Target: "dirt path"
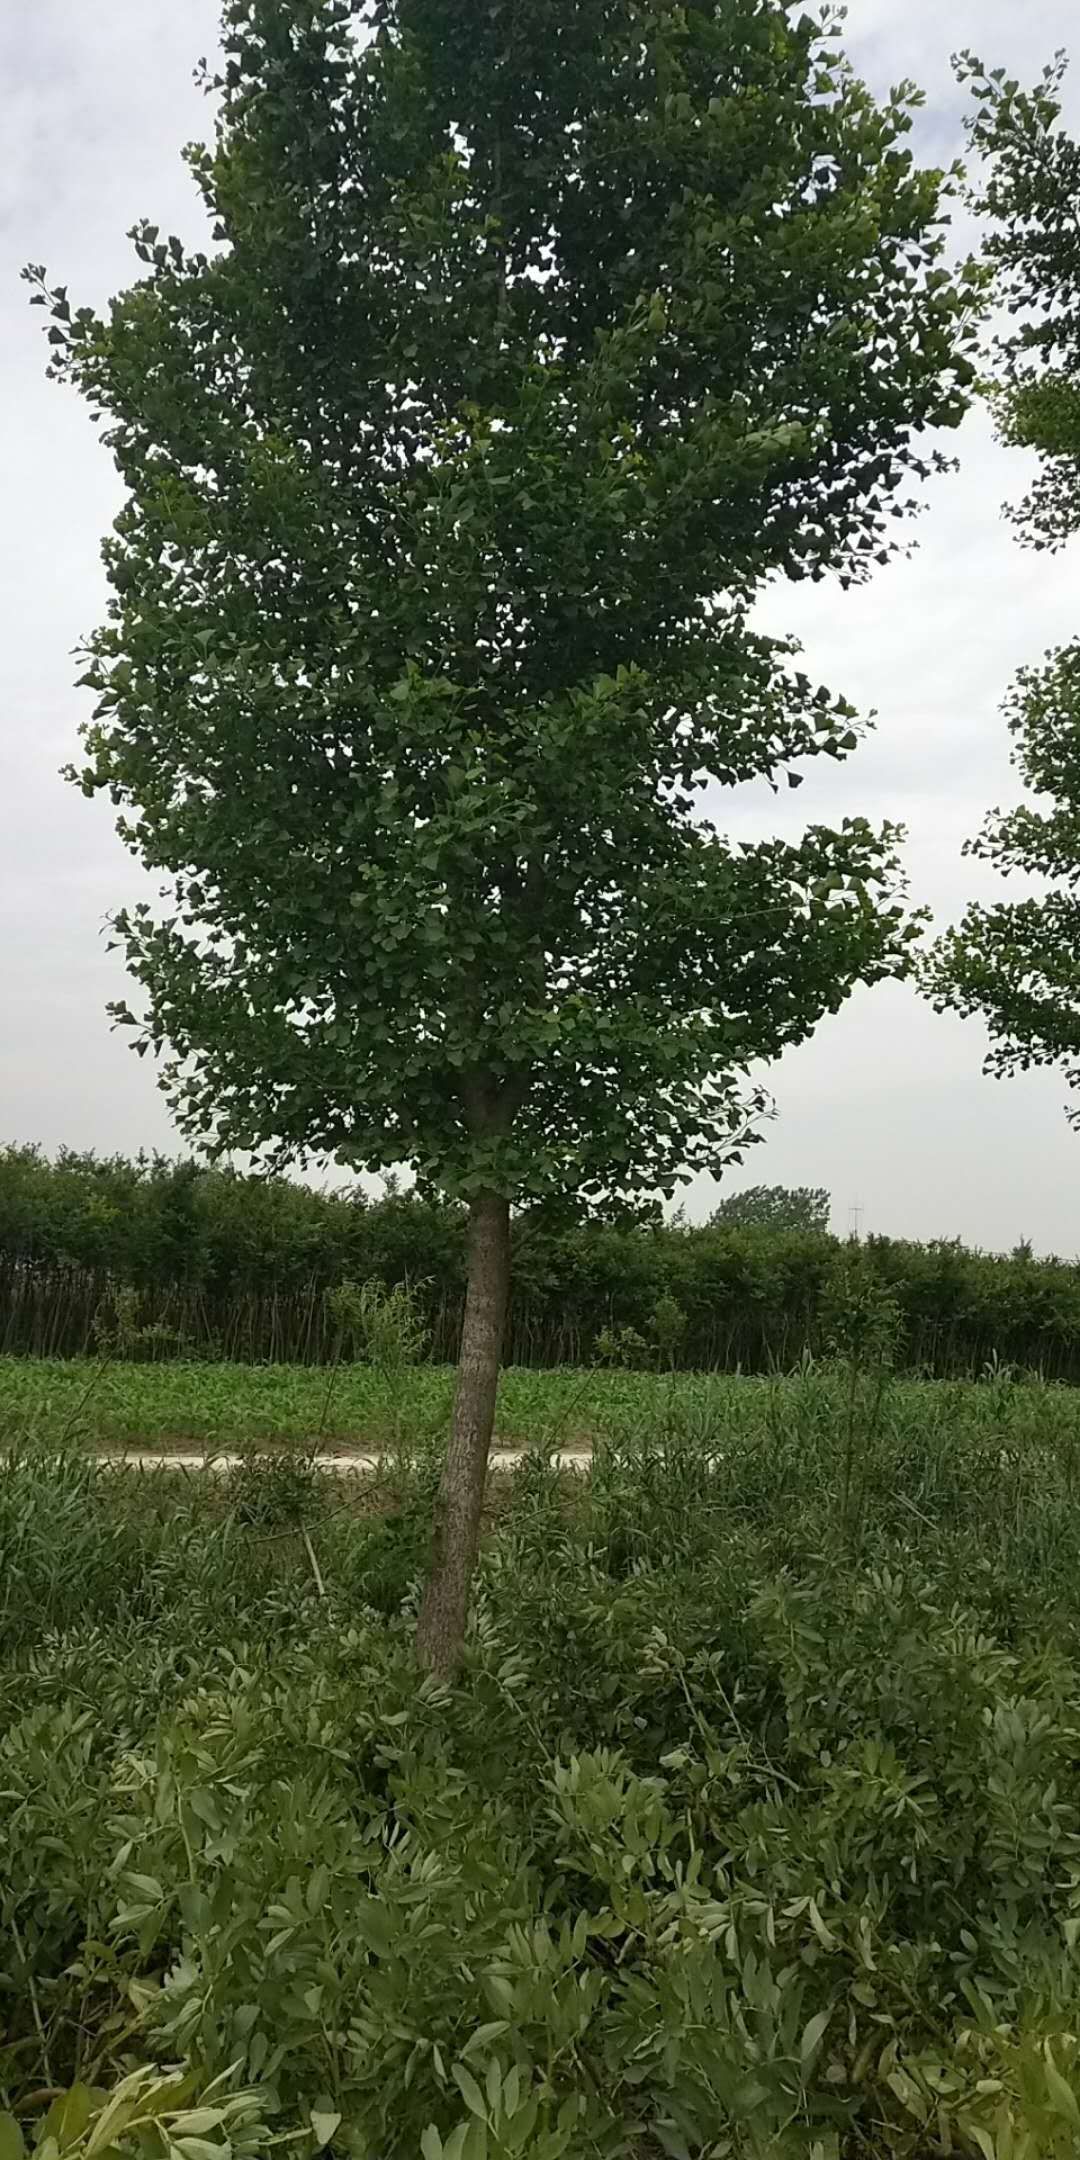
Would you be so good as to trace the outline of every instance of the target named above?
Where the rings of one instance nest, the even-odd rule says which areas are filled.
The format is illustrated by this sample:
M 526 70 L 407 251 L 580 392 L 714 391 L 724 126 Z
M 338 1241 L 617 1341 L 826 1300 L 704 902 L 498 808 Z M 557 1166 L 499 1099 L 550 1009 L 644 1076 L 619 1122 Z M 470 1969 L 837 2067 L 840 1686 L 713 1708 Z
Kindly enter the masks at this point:
M 139 1450 L 97 1451 L 94 1458 L 97 1463 L 143 1470 L 164 1469 L 226 1473 L 242 1465 L 248 1457 L 238 1452 Z M 302 1458 L 315 1469 L 333 1475 L 370 1474 L 380 1467 L 383 1457 L 375 1452 L 321 1453 Z M 525 1459 L 528 1451 L 524 1449 L 504 1449 L 492 1452 L 489 1467 L 493 1472 L 512 1469 Z M 585 1467 L 591 1458 L 588 1450 L 577 1449 L 556 1451 L 549 1459 L 559 1468 L 579 1469 Z

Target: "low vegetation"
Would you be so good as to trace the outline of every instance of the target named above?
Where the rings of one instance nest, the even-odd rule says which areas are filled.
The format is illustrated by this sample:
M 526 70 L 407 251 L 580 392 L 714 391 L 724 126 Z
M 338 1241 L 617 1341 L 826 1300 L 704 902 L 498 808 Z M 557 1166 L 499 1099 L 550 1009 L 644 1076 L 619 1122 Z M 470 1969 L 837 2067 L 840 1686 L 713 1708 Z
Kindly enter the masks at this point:
M 335 1373 L 304 1367 L 0 1359 L 0 1435 L 31 1432 L 42 1444 L 115 1449 L 238 1451 L 286 1445 L 301 1450 L 383 1448 L 405 1434 L 417 1441 L 444 1431 L 454 1388 L 449 1367 L 417 1365 L 396 1371 L 365 1364 L 341 1365 Z M 799 1373 L 765 1378 L 610 1369 L 540 1371 L 510 1367 L 501 1375 L 496 1442 L 506 1448 L 582 1449 L 603 1437 L 637 1445 L 644 1434 L 673 1428 L 706 1447 L 763 1445 L 774 1430 L 837 1429 L 847 1417 L 847 1380 L 836 1367 L 805 1365 Z M 1044 1441 L 1080 1448 L 1080 1393 L 992 1364 L 982 1384 L 891 1378 L 875 1414 L 899 1442 L 902 1437 L 984 1435 L 1026 1448 Z
M 398 1448 L 380 1480 L 345 1489 L 295 1449 L 256 1450 L 226 1479 L 108 1469 L 47 1423 L 33 1437 L 5 1382 L 9 1448 L 0 1487 L 0 2105 L 3 2160 L 51 2118 L 57 2151 L 78 2156 L 155 2150 L 198 2160 L 271 2149 L 353 2156 L 758 2155 L 1073 2155 L 1080 2130 L 1080 1769 L 1080 1456 L 1071 1395 L 998 1376 L 971 1387 L 890 1382 L 867 1349 L 863 1360 L 769 1384 L 605 1376 L 612 1414 L 587 1471 L 560 1475 L 535 1448 L 491 1505 L 464 1671 L 454 1688 L 417 1678 L 411 1620 L 425 1563 L 437 1447 Z M 206 1372 L 132 1367 L 104 1377 L 125 1388 L 214 1380 Z

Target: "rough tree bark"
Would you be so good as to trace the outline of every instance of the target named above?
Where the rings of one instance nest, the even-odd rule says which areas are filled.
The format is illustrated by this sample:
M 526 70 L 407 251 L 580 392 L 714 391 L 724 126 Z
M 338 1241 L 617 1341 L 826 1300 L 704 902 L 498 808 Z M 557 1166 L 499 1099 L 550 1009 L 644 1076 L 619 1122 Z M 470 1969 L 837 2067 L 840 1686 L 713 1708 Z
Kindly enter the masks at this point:
M 470 1581 L 477 1554 L 509 1288 L 510 1266 L 509 1201 L 487 1190 L 473 1202 L 468 1235 L 466 1304 L 451 1435 L 436 1502 L 431 1567 L 417 1625 L 417 1654 L 424 1667 L 444 1677 L 457 1667 L 463 1650 Z

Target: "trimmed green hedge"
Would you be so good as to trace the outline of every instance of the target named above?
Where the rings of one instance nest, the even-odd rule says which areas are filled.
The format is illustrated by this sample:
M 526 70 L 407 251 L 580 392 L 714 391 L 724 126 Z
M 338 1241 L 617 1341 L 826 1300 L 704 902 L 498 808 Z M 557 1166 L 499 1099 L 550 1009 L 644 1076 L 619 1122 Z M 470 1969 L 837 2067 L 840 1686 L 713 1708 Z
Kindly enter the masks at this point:
M 334 1326 L 325 1306 L 325 1291 L 345 1278 L 415 1285 L 439 1360 L 454 1356 L 462 1296 L 464 1224 L 460 1209 L 404 1194 L 369 1200 L 155 1159 L 133 1162 L 66 1153 L 52 1163 L 31 1148 L 0 1153 L 0 1351 L 73 1356 L 104 1342 L 116 1331 L 117 1295 L 142 1334 L 128 1346 L 143 1355 L 198 1354 L 242 1359 L 320 1362 L 334 1354 Z M 682 1367 L 763 1370 L 827 1348 L 836 1277 L 849 1249 L 820 1234 L 644 1224 L 526 1222 L 517 1231 L 509 1357 L 515 1364 L 589 1363 L 604 1330 L 633 1330 L 641 1339 L 640 1360 L 653 1353 L 658 1302 L 673 1299 L 686 1319 L 676 1361 Z M 937 1374 L 978 1371 L 993 1361 L 1080 1380 L 1080 1265 L 981 1254 L 947 1241 L 924 1245 L 874 1237 L 859 1248 L 862 1263 L 887 1287 L 900 1312 L 902 1362 Z

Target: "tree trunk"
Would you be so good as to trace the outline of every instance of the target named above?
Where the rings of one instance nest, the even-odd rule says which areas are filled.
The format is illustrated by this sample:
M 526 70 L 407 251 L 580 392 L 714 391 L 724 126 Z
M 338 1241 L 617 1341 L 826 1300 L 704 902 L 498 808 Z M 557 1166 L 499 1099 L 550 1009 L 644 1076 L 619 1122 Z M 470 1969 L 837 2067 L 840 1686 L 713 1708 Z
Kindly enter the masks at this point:
M 417 1630 L 417 1652 L 422 1665 L 443 1677 L 457 1668 L 463 1650 L 470 1581 L 477 1554 L 509 1287 L 510 1257 L 508 1201 L 487 1190 L 474 1201 L 469 1225 L 466 1301 L 451 1435 L 436 1504 L 431 1568 L 420 1611 Z

